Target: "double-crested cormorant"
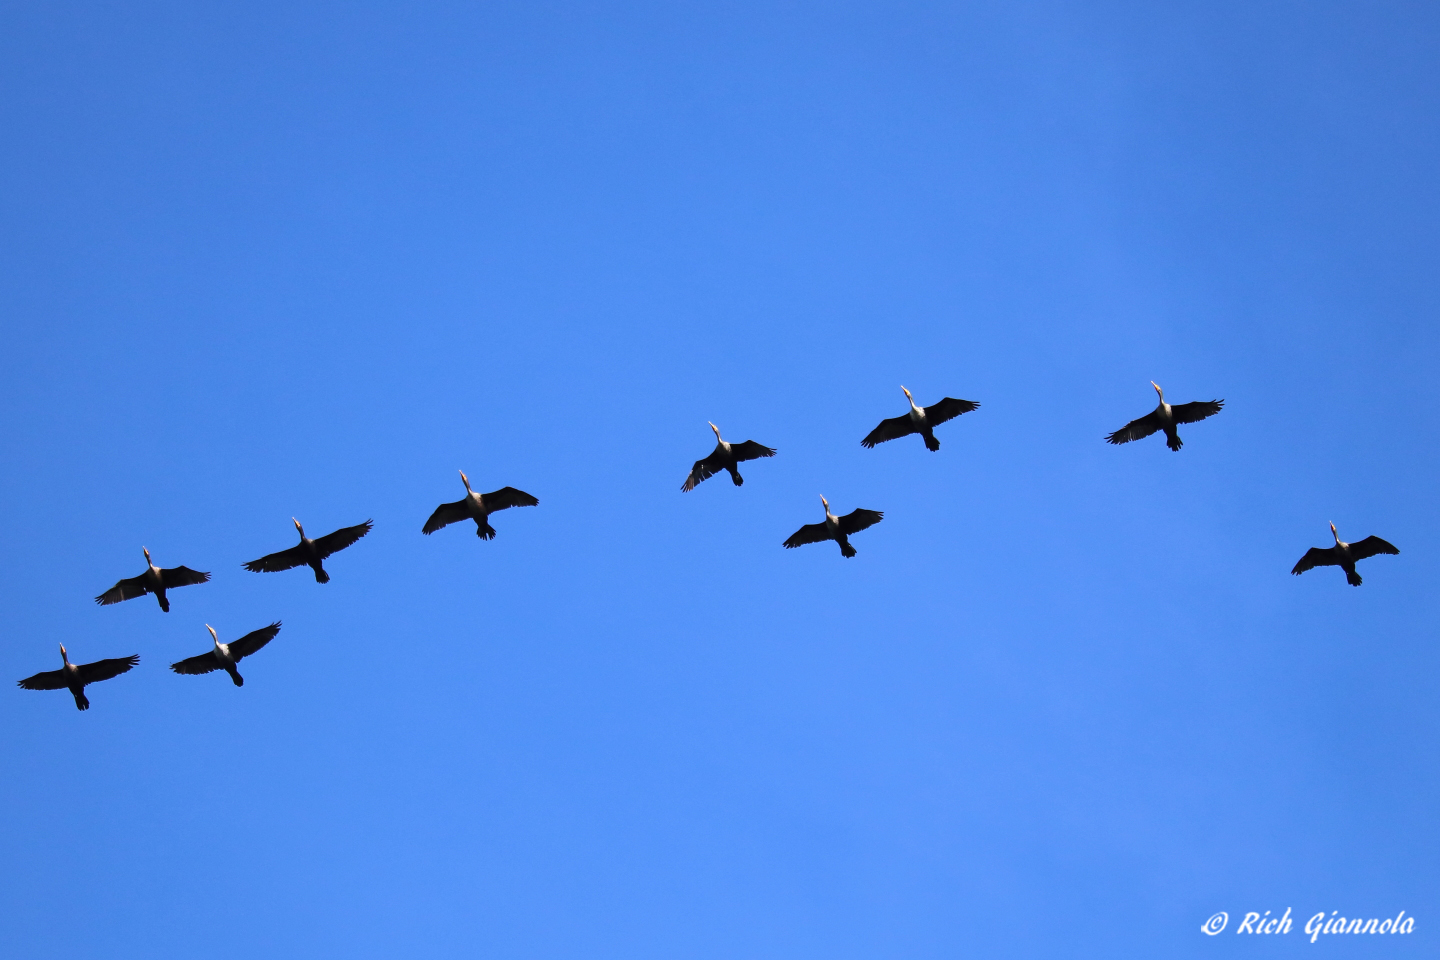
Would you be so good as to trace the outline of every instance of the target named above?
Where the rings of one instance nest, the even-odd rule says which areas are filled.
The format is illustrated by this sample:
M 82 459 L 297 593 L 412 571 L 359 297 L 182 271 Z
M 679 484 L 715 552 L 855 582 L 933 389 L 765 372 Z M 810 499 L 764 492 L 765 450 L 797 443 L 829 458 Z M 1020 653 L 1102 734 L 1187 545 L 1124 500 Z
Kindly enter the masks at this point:
M 302 540 L 297 546 L 244 563 L 245 569 L 255 572 L 273 572 L 287 570 L 307 564 L 313 569 L 317 583 L 327 583 L 331 579 L 321 564 L 325 558 L 353 544 L 368 533 L 373 527 L 372 521 L 368 520 L 359 525 L 342 528 L 313 540 L 305 536 L 302 525 L 292 516 L 292 520 Z
M 274 638 L 281 629 L 281 622 L 277 621 L 268 626 L 252 632 L 228 644 L 221 643 L 212 626 L 206 625 L 214 642 L 214 648 L 210 651 L 172 664 L 171 668 L 176 674 L 191 675 L 203 674 L 224 668 L 236 686 L 242 686 L 244 682 L 235 665 L 243 658 L 254 654 Z
M 971 401 L 946 398 L 933 405 L 923 408 L 916 405 L 910 391 L 901 385 L 911 408 L 908 414 L 884 420 L 861 441 L 863 447 L 872 448 L 877 444 L 915 433 L 921 434 L 929 451 L 938 451 L 940 444 L 933 434 L 933 427 L 978 408 L 979 404 Z
M 70 663 L 65 647 L 61 644 L 60 649 L 64 666 L 58 670 L 38 673 L 17 683 L 21 688 L 31 690 L 55 690 L 68 688 L 74 697 L 77 709 L 83 711 L 89 709 L 90 703 L 84 692 L 85 685 L 106 680 L 127 672 L 139 662 L 138 654 L 122 658 L 105 659 L 86 664 L 77 665 Z
M 735 445 L 722 440 L 718 426 L 709 423 L 717 439 L 717 446 L 709 456 L 695 462 L 681 489 L 683 493 L 692 490 L 700 483 L 722 470 L 728 470 L 735 486 L 743 485 L 743 479 L 736 466 L 739 462 L 775 456 L 776 450 L 750 440 Z
M 842 517 L 837 517 L 831 513 L 827 500 L 821 495 L 825 511 L 825 519 L 822 523 L 806 524 L 784 542 L 784 548 L 794 548 L 802 545 L 834 539 L 839 545 L 843 557 L 854 557 L 857 552 L 848 542 L 848 535 L 867 528 L 883 520 L 883 512 L 865 509 L 857 509 Z
M 529 494 L 509 486 L 482 495 L 473 491 L 464 472 L 459 471 L 468 494 L 460 501 L 440 505 L 429 518 L 422 529 L 422 533 L 427 535 L 447 525 L 467 519 L 473 519 L 477 526 L 477 535 L 484 539 L 493 539 L 496 533 L 487 520 L 490 513 L 513 507 L 538 505 L 538 500 Z
M 1152 381 L 1152 385 L 1159 396 L 1159 404 L 1155 410 L 1145 416 L 1133 421 L 1104 438 L 1111 444 L 1121 444 L 1146 437 L 1160 430 L 1164 431 L 1169 449 L 1179 451 L 1183 445 L 1176 429 L 1176 425 L 1197 422 L 1220 412 L 1225 400 L 1200 401 L 1176 405 L 1171 405 L 1165 402 L 1162 389 Z
M 154 593 L 163 612 L 168 612 L 170 607 L 166 594 L 167 589 L 207 582 L 210 578 L 210 573 L 196 571 L 184 566 L 161 569 L 152 563 L 148 549 L 142 548 L 147 562 L 147 570 L 139 576 L 120 580 L 110 589 L 95 598 L 97 604 L 108 605 L 143 596 L 147 593 Z
M 1357 561 L 1381 554 L 1398 555 L 1400 551 L 1390 543 L 1376 536 L 1370 536 L 1356 543 L 1340 542 L 1335 525 L 1331 522 L 1330 528 L 1335 539 L 1335 546 L 1325 548 L 1313 547 L 1296 563 L 1291 574 L 1298 575 L 1317 566 L 1334 565 L 1339 566 L 1345 571 L 1347 582 L 1353 586 L 1359 586 L 1363 583 L 1354 566 Z

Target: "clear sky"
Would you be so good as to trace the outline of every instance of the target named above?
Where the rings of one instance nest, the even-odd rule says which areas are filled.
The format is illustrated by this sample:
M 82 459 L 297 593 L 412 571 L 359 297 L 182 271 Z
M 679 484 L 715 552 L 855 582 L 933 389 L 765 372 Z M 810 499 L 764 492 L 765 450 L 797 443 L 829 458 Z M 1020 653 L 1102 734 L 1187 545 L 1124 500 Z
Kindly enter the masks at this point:
M 0 664 L 0 952 L 16 957 L 1019 958 L 1280 956 L 1312 948 L 1300 930 L 1259 943 L 1232 933 L 1246 911 L 1418 917 L 1413 935 L 1328 941 L 1330 956 L 1435 956 L 1440 947 L 1440 648 L 1436 648 L 1440 13 L 1422 3 L 532 3 L 7 3 L 0 10 L 0 522 L 8 558 Z M 374 533 L 330 561 L 328 586 L 303 570 L 257 576 L 240 563 L 293 544 L 292 515 L 316 533 L 374 518 Z M 1176 401 L 1226 399 L 1172 454 L 1159 437 L 1115 448 L 1100 438 L 1154 407 L 1153 379 Z M 461 525 L 422 537 L 426 516 L 462 493 L 459 468 L 483 491 L 513 484 L 541 503 L 497 515 L 491 543 Z M 58 642 L 79 661 L 139 653 L 137 669 L 89 690 L 92 710 L 12 683 L 60 664 Z M 905 410 L 902 383 L 924 404 L 952 395 L 983 406 L 938 430 L 938 454 L 914 438 L 862 450 L 865 432 Z M 243 667 L 247 683 L 170 674 L 167 664 L 279 619 L 283 632 Z M 886 511 L 846 561 L 831 544 L 781 550 L 795 528 L 822 518 L 819 499 Z M 1381 535 L 1403 551 L 1364 562 L 1358 590 L 1333 568 L 1288 575 L 1333 519 L 1345 540 Z M 142 545 L 159 561 L 214 572 L 212 583 L 102 609 L 90 598 L 143 568 Z M 780 454 L 681 494 L 688 466 L 713 448 L 707 420 Z M 1223 909 L 1230 929 L 1208 938 L 1199 925 Z

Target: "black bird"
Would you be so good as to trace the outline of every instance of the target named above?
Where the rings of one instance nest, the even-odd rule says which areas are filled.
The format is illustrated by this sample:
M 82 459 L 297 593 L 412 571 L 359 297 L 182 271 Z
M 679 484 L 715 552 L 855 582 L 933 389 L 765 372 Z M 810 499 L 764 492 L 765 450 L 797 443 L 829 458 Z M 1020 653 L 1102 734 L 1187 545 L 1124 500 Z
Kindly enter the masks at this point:
M 277 621 L 268 626 L 252 632 L 228 644 L 221 643 L 213 628 L 206 624 L 214 642 L 214 648 L 210 651 L 172 664 L 171 668 L 175 673 L 185 675 L 200 675 L 224 668 L 236 686 L 242 686 L 244 682 L 235 665 L 243 658 L 254 654 L 274 638 L 281 629 L 281 622 Z
M 1326 548 L 1312 547 L 1297 563 L 1291 571 L 1294 576 L 1318 566 L 1337 565 L 1345 571 L 1347 582 L 1354 587 L 1363 583 L 1354 566 L 1357 561 L 1381 554 L 1399 555 L 1400 551 L 1390 543 L 1376 536 L 1371 536 L 1355 543 L 1340 542 L 1335 525 L 1331 522 L 1330 528 L 1335 539 L 1335 546 Z
M 848 541 L 849 535 L 869 527 L 883 520 L 883 512 L 865 509 L 857 509 L 842 517 L 837 517 L 830 512 L 828 501 L 821 495 L 825 511 L 825 519 L 822 523 L 806 524 L 784 542 L 783 546 L 788 549 L 807 544 L 833 540 L 839 544 L 842 556 L 849 558 L 855 556 L 857 552 Z
M 463 469 L 460 473 L 468 495 L 460 501 L 440 505 L 432 514 L 421 531 L 427 535 L 450 524 L 468 519 L 474 520 L 477 526 L 477 535 L 483 539 L 494 539 L 495 533 L 488 520 L 489 513 L 513 507 L 538 505 L 538 500 L 530 494 L 508 486 L 484 495 L 472 491 Z
M 921 434 L 929 451 L 938 451 L 940 444 L 933 434 L 933 427 L 978 408 L 979 403 L 946 397 L 936 404 L 923 408 L 916 405 L 910 392 L 901 385 L 911 408 L 906 415 L 884 420 L 861 441 L 863 447 L 872 448 L 877 444 L 915 433 Z
M 327 583 L 331 579 L 321 563 L 325 558 L 353 544 L 368 533 L 373 528 L 373 522 L 368 520 L 361 524 L 343 528 L 313 540 L 305 536 L 302 525 L 292 516 L 292 520 L 302 540 L 297 546 L 245 563 L 244 568 L 253 572 L 277 572 L 308 564 L 313 569 L 317 583 Z
M 740 462 L 761 458 L 773 457 L 776 453 L 775 449 L 764 446 L 752 440 L 734 444 L 724 441 L 717 426 L 709 423 L 717 439 L 717 446 L 709 456 L 695 462 L 682 487 L 682 492 L 688 492 L 705 480 L 723 470 L 728 470 L 735 486 L 743 485 L 743 479 L 735 466 Z
M 84 692 L 85 685 L 113 678 L 130 670 L 140 661 L 138 655 L 121 658 L 105 659 L 86 664 L 77 665 L 70 663 L 65 647 L 61 643 L 60 650 L 64 664 L 63 669 L 38 673 L 17 683 L 21 688 L 31 690 L 55 690 L 68 688 L 74 697 L 77 709 L 83 711 L 90 707 L 90 703 Z
M 163 612 L 168 612 L 170 607 L 166 594 L 167 589 L 207 582 L 210 578 L 210 573 L 196 571 L 184 566 L 162 569 L 153 564 L 148 549 L 142 548 L 147 562 L 147 570 L 139 576 L 120 580 L 110 589 L 95 598 L 99 605 L 108 605 L 143 596 L 147 593 L 154 593 Z
M 1197 422 L 1216 414 L 1223 408 L 1224 400 L 1200 401 L 1176 405 L 1171 405 L 1165 402 L 1162 389 L 1152 381 L 1152 385 L 1159 396 L 1159 406 L 1149 414 L 1133 421 L 1104 438 L 1111 444 L 1121 444 L 1146 437 L 1159 430 L 1163 430 L 1170 450 L 1179 451 L 1183 445 L 1176 429 L 1177 425 Z

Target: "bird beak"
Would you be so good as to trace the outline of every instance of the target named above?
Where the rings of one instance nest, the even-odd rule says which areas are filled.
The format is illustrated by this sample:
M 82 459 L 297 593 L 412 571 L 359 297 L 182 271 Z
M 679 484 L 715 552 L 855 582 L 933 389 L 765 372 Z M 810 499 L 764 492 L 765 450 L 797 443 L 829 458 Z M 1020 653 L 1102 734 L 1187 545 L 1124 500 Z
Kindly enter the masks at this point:
M 462 480 L 468 491 L 470 487 L 467 476 L 462 469 L 460 473 Z
M 303 528 L 297 519 L 292 517 L 292 522 L 303 537 Z
M 218 644 L 218 636 L 215 631 L 210 625 L 206 624 L 206 627 L 212 636 L 212 637 Z
M 142 551 L 147 561 L 147 564 L 151 562 L 151 557 L 149 553 L 147 548 L 142 547 Z
M 822 504 L 828 509 L 828 500 L 821 494 L 820 499 L 822 500 Z
M 1333 535 L 1338 543 L 1338 532 L 1336 527 L 1334 523 L 1331 521 L 1329 525 Z
M 68 663 L 68 655 L 65 647 L 63 643 L 58 645 L 62 654 L 62 658 Z
M 718 427 L 712 422 L 707 422 L 712 429 L 716 434 L 718 438 L 719 435 Z
M 1151 381 L 1152 387 L 1159 393 L 1163 393 L 1162 389 L 1153 381 Z
M 911 394 L 909 390 L 902 385 L 901 386 L 902 390 L 908 398 L 911 398 Z

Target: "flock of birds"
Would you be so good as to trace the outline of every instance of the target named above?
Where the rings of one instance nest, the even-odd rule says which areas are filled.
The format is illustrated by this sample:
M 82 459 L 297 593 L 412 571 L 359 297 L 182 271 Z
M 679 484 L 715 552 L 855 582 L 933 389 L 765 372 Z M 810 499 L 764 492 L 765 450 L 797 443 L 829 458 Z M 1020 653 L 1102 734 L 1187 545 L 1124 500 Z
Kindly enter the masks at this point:
M 243 564 L 248 571 L 266 573 L 309 566 L 319 584 L 330 581 L 322 561 L 362 539 L 374 527 L 371 520 L 312 539 L 307 537 L 300 522 L 292 518 L 301 541 L 295 546 Z M 509 486 L 485 494 L 474 492 L 464 471 L 459 472 L 467 494 L 462 499 L 438 506 L 421 529 L 426 536 L 452 523 L 473 520 L 479 538 L 495 538 L 489 515 L 512 507 L 537 506 L 539 501 L 528 493 Z M 902 386 L 910 407 L 907 413 L 883 421 L 860 442 L 865 448 L 917 433 L 931 452 L 940 450 L 933 428 L 979 407 L 978 403 L 948 397 L 929 407 L 919 407 L 910 392 Z M 1183 445 L 1176 427 L 1209 418 L 1222 410 L 1224 400 L 1171 405 L 1165 401 L 1162 388 L 1151 382 L 1160 399 L 1157 408 L 1104 438 L 1111 444 L 1124 444 L 1163 431 L 1169 450 L 1179 451 Z M 85 686 L 121 675 L 139 664 L 139 655 L 72 665 L 63 644 L 59 645 L 64 667 L 19 680 L 19 687 L 30 690 L 70 690 L 79 711 L 89 709 Z M 195 675 L 224 670 L 237 687 L 245 683 L 236 666 L 239 661 L 258 652 L 278 635 L 282 624 L 278 621 L 223 644 L 213 628 L 206 624 L 213 642 L 212 649 L 170 665 L 175 674 Z M 105 606 L 153 594 L 163 612 L 170 611 L 167 590 L 209 582 L 211 574 L 184 567 L 159 568 L 144 548 L 147 569 L 138 576 L 123 579 L 94 599 Z M 785 549 L 832 540 L 846 559 L 857 554 L 848 537 L 883 521 L 883 512 L 860 508 L 838 518 L 823 495 L 824 521 L 804 525 L 782 543 Z M 1335 545 L 1310 548 L 1291 571 L 1295 576 L 1318 566 L 1340 566 L 1351 586 L 1363 583 L 1354 566 L 1358 561 L 1381 554 L 1399 554 L 1398 548 L 1375 535 L 1354 543 L 1342 542 L 1333 523 L 1329 524 Z M 776 450 L 753 441 L 733 444 L 726 441 L 712 422 L 717 447 L 706 457 L 696 461 L 681 488 L 685 493 L 722 471 L 728 472 L 735 487 L 744 484 L 737 464 L 776 455 Z

